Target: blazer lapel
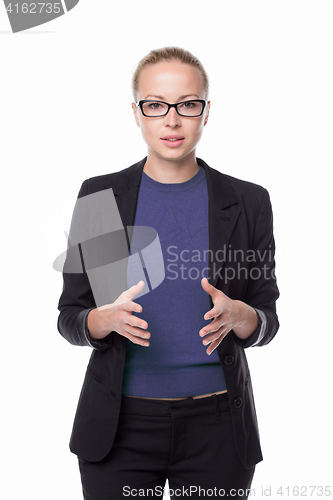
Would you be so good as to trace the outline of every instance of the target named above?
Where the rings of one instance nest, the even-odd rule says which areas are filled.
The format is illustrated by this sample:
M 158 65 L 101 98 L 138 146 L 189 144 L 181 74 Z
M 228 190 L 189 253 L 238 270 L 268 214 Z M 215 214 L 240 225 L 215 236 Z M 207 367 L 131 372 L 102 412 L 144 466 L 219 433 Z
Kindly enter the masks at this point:
M 121 172 L 119 176 L 119 181 L 117 184 L 113 184 L 113 193 L 115 197 L 122 221 L 124 227 L 133 226 L 134 222 L 137 203 L 139 189 L 143 168 L 147 158 L 146 156 L 144 159 Z M 105 185 L 106 190 L 111 186 Z
M 209 266 L 210 270 L 209 275 L 209 283 L 215 287 L 224 266 L 225 261 L 221 261 L 218 252 L 225 249 L 225 255 L 228 247 L 231 236 L 241 212 L 239 208 L 237 199 L 226 176 L 214 169 L 210 167 L 201 159 L 197 158 L 198 164 L 205 168 L 209 202 L 208 212 L 209 222 Z

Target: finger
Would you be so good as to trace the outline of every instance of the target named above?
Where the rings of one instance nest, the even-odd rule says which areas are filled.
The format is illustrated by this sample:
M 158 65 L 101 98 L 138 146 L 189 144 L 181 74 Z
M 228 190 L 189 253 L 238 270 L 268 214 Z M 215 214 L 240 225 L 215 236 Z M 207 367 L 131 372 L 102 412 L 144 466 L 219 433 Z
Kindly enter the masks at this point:
M 123 304 L 123 306 L 124 310 L 130 312 L 142 312 L 142 307 L 141 305 L 136 303 L 133 301 L 129 301 Z
M 220 338 L 211 343 L 209 347 L 206 349 L 206 353 L 209 355 L 215 350 L 222 341 L 224 337 L 220 337 Z
M 205 337 L 204 336 L 217 331 L 223 326 L 223 323 L 221 322 L 221 318 L 215 318 L 210 324 L 204 327 L 199 331 L 199 334 L 201 337 Z
M 204 315 L 204 319 L 207 320 L 215 318 L 219 316 L 223 313 L 223 307 L 220 305 L 222 304 L 215 304 L 213 308 Z
M 146 331 L 134 326 L 130 325 L 126 325 L 125 327 L 124 325 L 124 331 L 133 336 L 138 337 L 145 339 L 151 338 L 150 337 L 150 332 Z
M 220 295 L 217 297 L 215 297 L 215 303 L 212 309 L 205 313 L 204 318 L 206 320 L 213 319 L 215 316 L 215 318 L 219 316 L 224 312 L 228 310 L 227 308 L 228 304 L 224 299 L 226 297 L 224 294 L 224 297 Z M 223 292 L 220 293 L 223 294 Z
M 141 339 L 141 338 L 131 334 L 127 332 L 124 333 L 126 334 L 122 335 L 125 337 L 133 343 L 139 345 L 146 347 L 148 347 L 150 346 L 150 342 L 146 340 Z
M 229 327 L 221 327 L 216 331 L 210 334 L 202 340 L 203 345 L 207 345 L 217 340 L 222 336 L 222 337 L 226 335 L 228 333 L 229 329 Z
M 129 315 L 129 317 L 123 322 L 126 324 L 133 327 L 137 328 L 144 329 L 148 328 L 148 323 L 144 320 L 135 316 Z

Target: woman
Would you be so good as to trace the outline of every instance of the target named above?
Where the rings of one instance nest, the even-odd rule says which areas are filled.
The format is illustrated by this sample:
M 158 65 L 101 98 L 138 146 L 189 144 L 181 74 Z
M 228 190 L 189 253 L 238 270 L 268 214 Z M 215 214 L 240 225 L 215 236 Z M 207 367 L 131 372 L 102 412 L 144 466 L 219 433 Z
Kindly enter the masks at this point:
M 64 287 L 59 303 L 58 331 L 72 344 L 93 346 L 75 418 L 70 447 L 78 457 L 85 500 L 105 500 L 138 496 L 161 497 L 168 477 L 171 497 L 229 496 L 247 499 L 256 465 L 262 458 L 250 376 L 244 348 L 268 344 L 279 328 L 275 305 L 279 294 L 274 273 L 274 244 L 271 207 L 268 193 L 263 187 L 222 174 L 196 156 L 196 148 L 209 118 L 208 79 L 202 64 L 189 52 L 174 46 L 152 51 L 139 64 L 133 76 L 133 114 L 148 148 L 147 157 L 121 172 L 90 178 L 82 184 L 78 199 L 87 201 L 111 188 L 124 229 L 134 226 L 127 269 L 127 288 L 119 287 L 116 300 L 101 299 L 98 292 L 106 273 L 104 267 L 95 282 L 86 265 L 83 273 L 64 273 Z M 158 260 L 151 263 L 134 231 L 141 227 L 151 227 L 157 232 L 164 263 L 165 276 L 156 287 L 153 283 Z M 137 281 L 141 269 L 143 279 Z

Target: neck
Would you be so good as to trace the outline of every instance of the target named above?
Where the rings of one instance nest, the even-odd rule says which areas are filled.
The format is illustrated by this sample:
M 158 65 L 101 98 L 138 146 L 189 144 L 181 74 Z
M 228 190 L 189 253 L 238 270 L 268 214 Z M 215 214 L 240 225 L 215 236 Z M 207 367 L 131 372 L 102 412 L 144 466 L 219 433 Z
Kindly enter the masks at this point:
M 180 183 L 185 182 L 193 177 L 197 173 L 199 169 L 194 150 L 191 155 L 189 155 L 185 158 L 174 160 L 166 160 L 152 155 L 150 151 L 148 153 L 148 157 L 143 169 L 148 176 L 157 181 L 163 183 Z

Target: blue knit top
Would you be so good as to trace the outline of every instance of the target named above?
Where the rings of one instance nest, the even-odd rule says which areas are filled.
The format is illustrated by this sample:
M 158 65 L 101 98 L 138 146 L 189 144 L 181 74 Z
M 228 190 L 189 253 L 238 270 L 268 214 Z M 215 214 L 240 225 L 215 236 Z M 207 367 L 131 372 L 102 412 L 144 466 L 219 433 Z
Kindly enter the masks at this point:
M 122 394 L 143 397 L 162 398 L 185 397 L 226 390 L 223 372 L 216 349 L 209 357 L 198 331 L 211 321 L 204 319 L 204 314 L 211 309 L 208 293 L 201 286 L 202 277 L 208 278 L 208 253 L 209 243 L 208 220 L 208 196 L 205 171 L 200 165 L 199 170 L 191 179 L 181 183 L 161 183 L 151 178 L 143 170 L 138 196 L 134 225 L 152 227 L 157 231 L 161 244 L 165 269 L 165 279 L 159 286 L 142 296 L 132 299 L 143 307 L 142 312 L 133 314 L 147 321 L 148 325 L 147 329 L 151 334 L 149 347 L 138 346 L 127 339 L 127 347 Z M 128 273 L 129 287 L 137 283 L 131 283 L 131 270 L 129 266 Z

